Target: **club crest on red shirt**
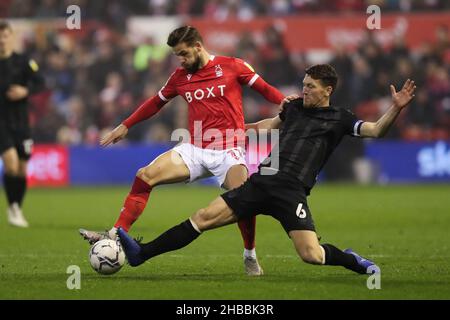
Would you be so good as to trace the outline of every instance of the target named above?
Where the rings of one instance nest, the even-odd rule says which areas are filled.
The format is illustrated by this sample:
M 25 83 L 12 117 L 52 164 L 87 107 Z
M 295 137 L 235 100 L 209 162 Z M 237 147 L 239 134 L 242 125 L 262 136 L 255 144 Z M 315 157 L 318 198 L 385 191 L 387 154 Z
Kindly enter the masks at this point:
M 220 65 L 221 64 L 215 66 L 215 68 L 216 76 L 219 77 L 223 76 L 223 71 Z

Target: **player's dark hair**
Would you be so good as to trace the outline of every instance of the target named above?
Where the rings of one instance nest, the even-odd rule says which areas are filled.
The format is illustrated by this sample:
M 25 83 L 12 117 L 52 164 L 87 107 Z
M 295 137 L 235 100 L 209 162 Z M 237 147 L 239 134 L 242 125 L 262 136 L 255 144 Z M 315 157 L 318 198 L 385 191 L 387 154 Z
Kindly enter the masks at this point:
M 171 32 L 168 38 L 167 43 L 170 47 L 174 47 L 180 43 L 184 42 L 185 43 L 189 46 L 194 46 L 194 45 L 197 41 L 203 44 L 203 40 L 200 34 L 197 29 L 191 26 L 184 26 L 179 28 L 178 28 Z
M 11 26 L 7 21 L 1 20 L 0 21 L 0 31 L 7 30 L 8 30 L 12 31 L 12 27 Z
M 305 70 L 306 74 L 310 76 L 315 80 L 320 80 L 323 86 L 331 86 L 333 91 L 331 92 L 334 92 L 337 85 L 338 80 L 338 76 L 336 71 L 331 65 L 327 64 L 320 64 L 309 67 Z

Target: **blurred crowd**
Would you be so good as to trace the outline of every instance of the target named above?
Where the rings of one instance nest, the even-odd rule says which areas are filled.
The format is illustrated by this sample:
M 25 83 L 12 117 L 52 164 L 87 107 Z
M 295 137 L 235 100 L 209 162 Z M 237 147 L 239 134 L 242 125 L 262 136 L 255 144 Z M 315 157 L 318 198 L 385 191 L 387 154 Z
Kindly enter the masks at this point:
M 117 0 L 98 0 L 92 1 L 80 0 L 3 0 L 0 3 L 0 17 L 19 17 L 26 18 L 30 17 L 43 18 L 59 17 L 65 14 L 68 5 L 78 5 L 83 8 L 84 18 L 89 18 L 99 19 L 118 28 L 124 27 L 126 18 L 131 15 L 175 15 L 206 16 L 219 20 L 235 17 L 245 20 L 260 16 L 292 15 L 306 13 L 325 13 L 361 11 L 365 11 L 368 5 L 376 4 L 384 11 L 399 11 L 404 12 L 432 10 L 436 11 L 450 8 L 450 2 L 446 0 L 133 0 L 129 1 Z
M 179 66 L 179 62 L 166 45 L 149 38 L 137 45 L 133 45 L 124 32 L 119 32 L 107 24 L 95 22 L 82 36 L 72 36 L 60 31 L 25 39 L 24 50 L 37 61 L 46 79 L 48 90 L 31 98 L 31 118 L 35 141 L 39 143 L 96 144 L 103 132 L 116 126 L 128 116 L 146 99 L 154 95 L 164 84 L 173 70 Z M 417 140 L 450 139 L 450 49 L 449 30 L 444 26 L 436 28 L 435 42 L 426 43 L 414 51 L 407 47 L 403 38 L 398 37 L 390 48 L 382 48 L 370 31 L 355 51 L 341 46 L 333 48 L 328 62 L 337 69 L 340 79 L 332 101 L 336 105 L 349 108 L 363 119 L 375 120 L 389 107 L 390 99 L 389 84 L 394 84 L 398 90 L 407 78 L 415 79 L 418 87 L 417 96 L 407 112 L 402 113 L 388 137 Z M 264 34 L 264 41 L 256 41 L 251 33 L 243 33 L 233 55 L 248 61 L 265 80 L 287 94 L 298 93 L 305 68 L 311 64 L 307 52 L 289 52 L 284 45 L 283 35 L 274 27 L 269 27 Z M 177 97 L 172 101 L 154 118 L 138 125 L 129 132 L 129 141 L 169 141 L 173 129 L 187 126 L 187 106 L 183 98 Z M 236 2 L 228 0 L 214 1 L 146 1 L 127 1 L 126 11 L 122 12 L 122 1 L 107 1 L 118 6 L 117 10 L 126 15 L 147 7 L 139 13 L 161 14 L 174 11 L 158 11 L 159 5 L 169 7 L 179 3 L 186 3 L 188 14 L 197 7 L 196 12 L 201 14 L 207 11 L 210 5 L 230 5 Z M 14 0 L 8 8 L 9 15 L 17 10 L 17 14 L 50 17 L 61 9 L 61 1 L 44 0 L 40 1 Z M 251 122 L 276 114 L 278 108 L 265 101 L 250 89 L 244 88 L 244 107 L 247 122 Z M 272 13 L 273 8 L 285 4 L 292 8 L 315 9 L 328 1 L 315 0 L 279 1 L 248 0 L 243 2 L 259 12 L 256 8 L 263 7 L 262 13 Z M 413 10 L 417 7 L 441 8 L 447 6 L 449 1 L 430 0 L 418 1 L 367 1 L 398 10 Z M 71 1 L 66 3 L 83 3 L 92 8 L 92 16 L 99 14 L 106 1 Z M 348 1 L 330 1 L 335 6 L 347 6 L 349 10 L 366 1 Z M 19 2 L 28 4 L 19 7 Z
M 409 140 L 427 140 L 450 139 L 450 40 L 448 27 L 441 26 L 436 29 L 436 41 L 432 43 L 425 43 L 417 50 L 413 51 L 405 45 L 404 38 L 398 37 L 390 48 L 383 50 L 373 37 L 373 33 L 368 32 L 366 40 L 360 43 L 357 52 L 350 54 L 343 48 L 335 48 L 334 56 L 329 63 L 335 66 L 341 78 L 335 97 L 336 104 L 344 106 L 348 105 L 361 119 L 374 120 L 378 119 L 390 105 L 391 99 L 389 84 L 393 84 L 399 91 L 407 78 L 414 79 L 418 88 L 415 98 L 409 106 L 407 111 L 402 113 L 387 137 Z
M 80 41 L 67 42 L 59 41 L 57 34 L 50 38 L 46 50 L 40 50 L 34 42 L 27 43 L 27 51 L 38 60 L 50 90 L 33 98 L 32 118 L 35 138 L 38 142 L 59 142 L 69 144 L 96 143 L 101 131 L 112 128 L 126 118 L 142 102 L 156 93 L 166 81 L 172 70 L 178 67 L 179 62 L 167 49 L 165 44 L 157 44 L 149 39 L 137 47 L 130 44 L 125 36 L 102 29 L 95 29 Z M 420 49 L 412 53 L 400 37 L 389 50 L 382 49 L 369 32 L 356 51 L 351 52 L 344 47 L 335 47 L 329 62 L 337 69 L 340 79 L 332 101 L 336 105 L 350 108 L 362 119 L 375 120 L 389 107 L 390 99 L 389 83 L 394 84 L 399 91 L 406 78 L 414 79 L 419 87 L 416 96 L 407 113 L 402 113 L 388 137 L 415 140 L 450 138 L 450 45 L 448 30 L 444 27 L 436 29 L 437 39 L 435 43 L 424 44 Z M 243 34 L 234 56 L 240 57 L 251 63 L 263 78 L 286 94 L 297 92 L 306 67 L 310 64 L 305 53 L 289 53 L 283 44 L 283 35 L 274 28 L 270 28 L 265 32 L 266 40 L 258 46 L 250 34 Z M 186 127 L 187 106 L 184 100 L 178 97 L 165 106 L 158 116 L 139 125 L 130 132 L 130 139 L 138 141 L 167 141 L 175 128 Z M 278 109 L 267 102 L 249 88 L 244 89 L 244 107 L 247 121 L 254 121 L 273 115 Z

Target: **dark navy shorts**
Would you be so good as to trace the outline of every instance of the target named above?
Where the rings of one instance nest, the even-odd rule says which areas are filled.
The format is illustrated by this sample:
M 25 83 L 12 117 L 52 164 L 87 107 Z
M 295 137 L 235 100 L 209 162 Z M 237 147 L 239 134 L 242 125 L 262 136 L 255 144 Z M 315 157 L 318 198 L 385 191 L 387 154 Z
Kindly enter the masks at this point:
M 313 219 L 307 203 L 305 188 L 300 184 L 293 186 L 292 182 L 288 183 L 284 180 L 282 174 L 266 176 L 255 173 L 241 186 L 220 195 L 239 219 L 245 219 L 255 215 L 261 214 L 270 215 L 279 221 L 287 233 L 293 230 L 308 230 L 316 232 Z

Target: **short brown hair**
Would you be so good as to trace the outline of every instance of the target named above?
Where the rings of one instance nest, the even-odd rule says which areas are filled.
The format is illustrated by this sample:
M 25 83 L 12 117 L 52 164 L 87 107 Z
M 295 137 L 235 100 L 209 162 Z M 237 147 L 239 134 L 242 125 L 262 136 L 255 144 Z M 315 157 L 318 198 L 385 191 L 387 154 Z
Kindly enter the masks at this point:
M 331 65 L 327 64 L 320 64 L 309 67 L 305 70 L 306 74 L 310 76 L 315 80 L 320 80 L 323 86 L 331 86 L 333 91 L 331 92 L 334 92 L 337 85 L 338 80 L 338 76 L 336 71 Z
M 7 21 L 1 20 L 0 21 L 0 31 L 7 30 L 12 31 L 12 27 L 11 26 Z
M 170 47 L 174 47 L 180 43 L 185 42 L 188 46 L 192 46 L 198 41 L 203 44 L 203 40 L 200 34 L 197 29 L 191 26 L 184 26 L 179 28 L 178 28 L 171 32 L 168 38 L 167 43 Z

